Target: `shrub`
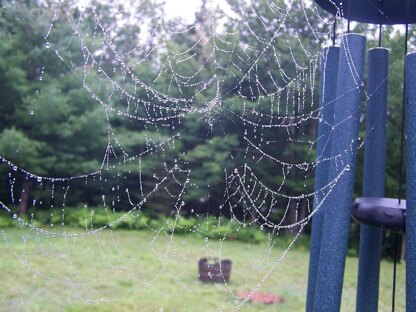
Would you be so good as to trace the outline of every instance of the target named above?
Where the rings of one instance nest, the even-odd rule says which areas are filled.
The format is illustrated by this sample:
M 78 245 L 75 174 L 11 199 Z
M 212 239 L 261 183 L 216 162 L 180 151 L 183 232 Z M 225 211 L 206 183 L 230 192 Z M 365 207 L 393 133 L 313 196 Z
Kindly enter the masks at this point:
M 37 210 L 32 212 L 33 214 L 33 220 L 35 220 L 40 223 L 46 225 L 52 223 L 50 222 L 51 216 L 51 212 L 48 210 Z
M 167 228 L 166 220 L 165 220 L 158 218 L 151 218 L 148 224 L 150 228 L 154 230 L 158 230 L 162 229 L 166 230 Z
M 135 230 L 142 230 L 148 228 L 155 230 L 161 230 L 166 233 L 174 233 L 178 235 L 191 233 L 204 238 L 216 239 L 235 240 L 256 244 L 266 241 L 267 235 L 262 231 L 256 225 L 244 227 L 232 220 L 224 217 L 216 217 L 212 216 L 195 218 L 186 218 L 180 215 L 176 217 L 167 218 L 164 216 L 155 217 L 151 218 L 140 211 L 124 212 L 114 212 L 108 209 L 102 207 L 94 208 L 89 208 L 82 206 L 65 208 L 64 215 L 64 220 L 60 210 L 40 210 L 32 212 L 34 216 L 33 224 L 39 225 L 61 224 L 62 220 L 66 226 L 82 228 L 95 229 L 107 226 L 114 230 L 120 229 Z M 13 222 L 10 218 L 0 215 L 0 227 L 6 227 L 11 226 Z
M 210 232 L 206 234 L 206 237 L 208 237 L 212 239 L 227 239 L 227 235 L 229 231 L 229 227 L 224 225 L 220 225 L 222 226 L 213 227 Z
M 237 239 L 244 242 L 249 243 L 253 243 L 255 244 L 260 243 L 266 241 L 267 237 L 264 233 L 264 232 L 257 228 L 253 225 L 254 226 L 249 226 L 243 227 L 238 230 Z
M 0 215 L 0 228 L 5 228 L 12 227 L 13 225 L 12 217 L 2 213 Z

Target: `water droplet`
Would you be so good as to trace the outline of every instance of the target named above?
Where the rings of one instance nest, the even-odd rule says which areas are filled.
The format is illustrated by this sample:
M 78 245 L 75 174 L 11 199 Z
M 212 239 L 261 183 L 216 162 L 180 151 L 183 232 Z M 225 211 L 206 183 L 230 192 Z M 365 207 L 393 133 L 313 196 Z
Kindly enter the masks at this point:
M 17 214 L 13 214 L 13 219 L 16 219 L 17 218 Z
M 45 45 L 45 48 L 49 49 L 51 46 L 49 42 L 48 41 Z

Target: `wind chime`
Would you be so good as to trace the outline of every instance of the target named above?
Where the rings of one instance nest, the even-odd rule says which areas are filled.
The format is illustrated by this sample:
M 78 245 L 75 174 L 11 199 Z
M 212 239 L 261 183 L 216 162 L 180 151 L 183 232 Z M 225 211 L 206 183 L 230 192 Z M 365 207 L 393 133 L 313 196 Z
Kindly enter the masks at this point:
M 347 20 L 347 32 L 340 37 L 340 47 L 335 46 L 335 25 L 333 37 L 333 46 L 323 49 L 321 60 L 321 84 L 320 119 L 317 151 L 318 159 L 334 159 L 329 162 L 323 160 L 316 169 L 315 186 L 316 194 L 314 215 L 312 221 L 312 235 L 306 312 L 339 311 L 340 307 L 351 213 L 355 221 L 361 223 L 356 311 L 377 312 L 382 234 L 383 230 L 406 233 L 406 311 L 416 311 L 416 53 L 407 54 L 408 25 L 416 22 L 416 0 L 314 0 L 318 5 L 335 16 Z M 382 25 L 400 25 L 405 25 L 405 59 L 400 160 L 398 194 L 396 199 L 384 198 L 388 72 L 388 49 L 381 47 Z M 361 111 L 361 93 L 364 85 L 365 35 L 350 33 L 350 21 L 379 25 L 379 47 L 368 50 L 368 62 L 366 116 L 366 134 L 364 157 L 363 197 L 352 202 L 358 144 L 358 134 Z M 403 199 L 403 153 L 405 141 L 405 116 L 406 120 L 407 154 L 407 201 Z M 395 234 L 395 259 L 393 272 L 392 311 L 395 307 L 396 262 L 398 234 Z M 328 195 L 321 191 L 329 182 L 337 180 L 336 184 Z

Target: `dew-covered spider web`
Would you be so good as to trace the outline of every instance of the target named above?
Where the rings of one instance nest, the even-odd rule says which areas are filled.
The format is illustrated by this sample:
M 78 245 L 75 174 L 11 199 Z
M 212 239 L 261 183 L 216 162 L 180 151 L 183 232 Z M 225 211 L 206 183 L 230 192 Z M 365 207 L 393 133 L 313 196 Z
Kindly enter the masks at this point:
M 1 214 L 15 227 L 0 229 L 1 242 L 18 263 L 30 272 L 33 284 L 53 283 L 67 298 L 74 298 L 82 303 L 123 301 L 124 291 L 104 285 L 108 280 L 131 289 L 139 302 L 145 292 L 152 291 L 168 301 L 180 293 L 202 295 L 194 289 L 213 287 L 198 281 L 197 263 L 200 258 L 228 258 L 234 262 L 230 280 L 219 286 L 235 311 L 248 303 L 235 297 L 238 290 L 266 290 L 273 275 L 285 273 L 278 269 L 289 250 L 308 225 L 313 214 L 336 184 L 339 176 L 317 191 L 313 185 L 315 169 L 319 163 L 336 160 L 340 155 L 324 158 L 316 154 L 318 121 L 323 121 L 319 101 L 320 50 L 330 43 L 335 21 L 309 0 L 201 1 L 189 18 L 167 11 L 168 6 L 160 1 L 133 0 L 91 3 L 87 1 L 39 1 L 29 4 L 8 2 L 3 9 L 15 17 L 16 30 L 26 22 L 32 28 L 37 47 L 27 58 L 27 65 L 36 67 L 29 94 L 20 110 L 22 121 L 10 129 L 10 150 L 0 151 L 2 182 Z M 244 249 L 257 248 L 256 256 L 249 255 L 243 259 L 233 259 L 234 243 Z M 44 264 L 52 259 L 66 269 L 58 271 Z M 11 135 L 20 129 L 28 136 L 27 142 Z M 216 311 L 228 308 L 218 300 L 211 308 Z M 177 0 L 178 11 L 187 11 L 186 5 Z M 343 30 L 342 20 L 337 20 L 338 32 Z M 181 305 L 182 310 L 191 309 L 190 303 Z M 21 232 L 17 240 L 14 235 L 17 227 Z

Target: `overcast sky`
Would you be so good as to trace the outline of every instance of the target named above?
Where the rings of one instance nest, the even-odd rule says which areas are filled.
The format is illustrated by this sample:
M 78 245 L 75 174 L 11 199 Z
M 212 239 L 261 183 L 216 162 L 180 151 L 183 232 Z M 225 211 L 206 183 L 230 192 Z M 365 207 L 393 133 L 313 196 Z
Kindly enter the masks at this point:
M 200 8 L 201 4 L 201 0 L 158 0 L 165 2 L 165 13 L 169 18 L 180 17 L 187 23 L 192 23 L 195 18 L 195 12 Z M 226 14 L 233 14 L 230 8 L 225 0 L 207 0 L 207 9 L 221 7 Z M 116 1 L 121 2 L 127 6 L 136 7 L 149 0 L 106 0 L 112 2 Z M 72 0 L 76 3 L 82 7 L 89 7 L 91 0 Z M 241 0 L 244 1 L 249 1 L 247 0 Z
M 189 23 L 193 21 L 194 17 L 195 11 L 200 7 L 201 3 L 199 0 L 165 0 L 166 2 L 166 12 L 169 17 L 175 17 L 179 16 L 185 19 Z M 216 0 L 216 3 L 220 1 Z

